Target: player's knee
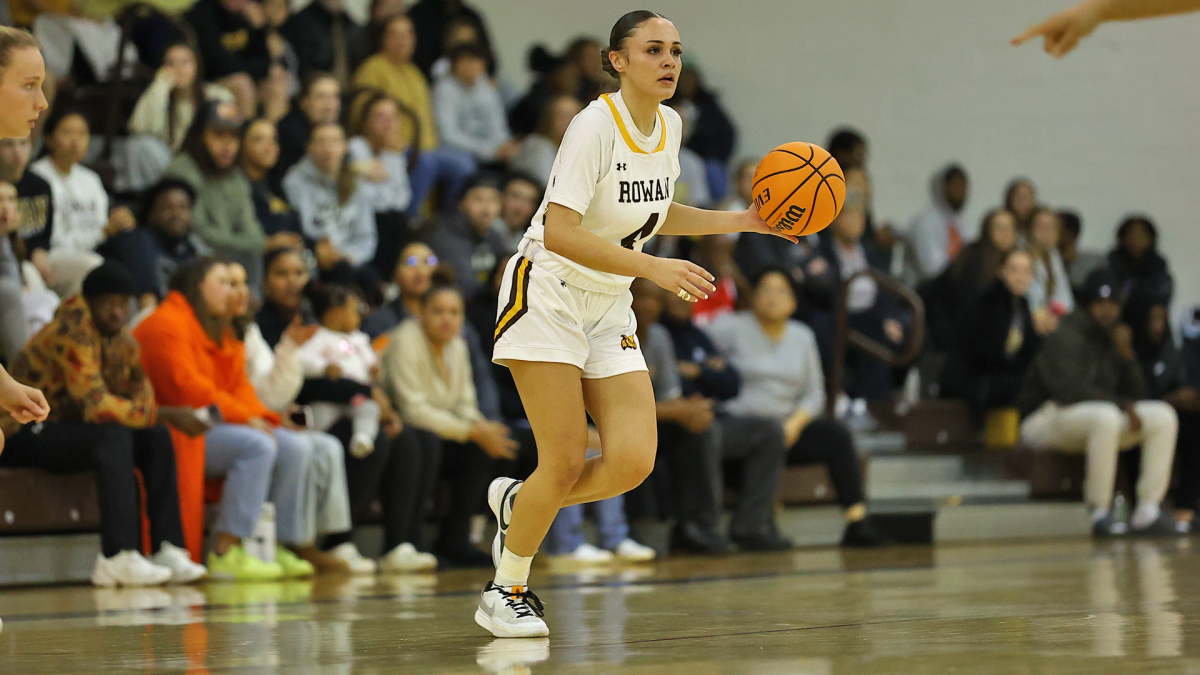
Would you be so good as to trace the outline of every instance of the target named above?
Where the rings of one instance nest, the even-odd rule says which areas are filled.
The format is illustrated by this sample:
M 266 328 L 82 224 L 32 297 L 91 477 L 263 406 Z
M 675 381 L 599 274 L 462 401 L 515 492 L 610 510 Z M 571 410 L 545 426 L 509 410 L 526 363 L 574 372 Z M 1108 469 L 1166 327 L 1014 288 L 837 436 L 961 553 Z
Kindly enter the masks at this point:
M 560 490 L 565 493 L 570 491 L 578 481 L 582 474 L 586 465 L 584 452 L 569 453 L 565 456 L 557 458 L 553 461 L 545 463 L 547 470 Z
M 641 484 L 650 474 L 654 470 L 655 458 L 654 448 L 650 447 L 643 452 L 638 452 L 621 461 L 617 471 L 620 481 L 624 487 L 624 491 L 632 490 Z

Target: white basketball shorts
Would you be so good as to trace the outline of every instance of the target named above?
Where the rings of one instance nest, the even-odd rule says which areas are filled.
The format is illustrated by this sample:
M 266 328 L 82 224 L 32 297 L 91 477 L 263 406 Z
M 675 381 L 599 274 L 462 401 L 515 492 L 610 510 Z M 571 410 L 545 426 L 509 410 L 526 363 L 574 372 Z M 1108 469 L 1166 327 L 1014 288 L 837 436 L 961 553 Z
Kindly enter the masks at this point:
M 572 364 L 581 369 L 585 379 L 599 379 L 647 369 L 636 335 L 636 321 L 632 307 L 632 296 L 628 289 L 617 295 L 585 290 L 562 281 L 521 255 L 514 255 L 507 264 L 499 297 L 493 361 L 504 366 L 507 361 L 534 361 Z

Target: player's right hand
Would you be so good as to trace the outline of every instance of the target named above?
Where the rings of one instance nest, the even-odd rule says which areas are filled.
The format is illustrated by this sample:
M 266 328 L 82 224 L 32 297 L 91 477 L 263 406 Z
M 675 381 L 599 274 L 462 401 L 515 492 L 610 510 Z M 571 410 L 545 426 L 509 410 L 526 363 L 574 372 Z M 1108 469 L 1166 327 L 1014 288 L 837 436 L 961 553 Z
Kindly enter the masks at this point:
M 1011 40 L 1011 44 L 1015 46 L 1041 35 L 1044 40 L 1044 50 L 1059 59 L 1072 50 L 1080 40 L 1090 34 L 1102 22 L 1098 5 L 1095 0 L 1089 0 L 1061 12 L 1029 28 L 1019 36 Z
M 670 258 L 654 258 L 654 263 L 645 276 L 665 290 L 690 302 L 696 302 L 701 299 L 707 299 L 716 289 L 713 284 L 714 278 L 708 271 L 696 264 L 686 260 Z
M 47 418 L 50 408 L 43 394 L 40 390 L 22 384 L 9 377 L 0 387 L 0 408 L 7 410 L 18 423 L 25 424 L 36 421 L 41 422 Z

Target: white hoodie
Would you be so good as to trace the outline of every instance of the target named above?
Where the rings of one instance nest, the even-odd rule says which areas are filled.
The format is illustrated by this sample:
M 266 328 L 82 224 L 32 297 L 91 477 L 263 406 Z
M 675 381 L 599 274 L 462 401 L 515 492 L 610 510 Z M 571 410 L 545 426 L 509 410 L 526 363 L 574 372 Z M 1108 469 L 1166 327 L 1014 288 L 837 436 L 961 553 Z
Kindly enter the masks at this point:
M 60 172 L 47 155 L 31 165 L 29 169 L 50 183 L 54 212 L 51 228 L 51 249 L 77 253 L 93 251 L 105 238 L 104 229 L 108 222 L 109 210 L 109 198 L 98 175 L 93 171 L 79 164 L 75 164 L 66 176 Z
M 908 235 L 916 256 L 919 275 L 922 280 L 935 277 L 942 272 L 951 261 L 949 254 L 952 226 L 957 227 L 963 245 L 969 240 L 962 218 L 962 208 L 957 213 L 946 203 L 944 195 L 945 175 L 952 165 L 947 165 L 935 173 L 931 181 L 931 203 L 911 221 L 908 231 Z

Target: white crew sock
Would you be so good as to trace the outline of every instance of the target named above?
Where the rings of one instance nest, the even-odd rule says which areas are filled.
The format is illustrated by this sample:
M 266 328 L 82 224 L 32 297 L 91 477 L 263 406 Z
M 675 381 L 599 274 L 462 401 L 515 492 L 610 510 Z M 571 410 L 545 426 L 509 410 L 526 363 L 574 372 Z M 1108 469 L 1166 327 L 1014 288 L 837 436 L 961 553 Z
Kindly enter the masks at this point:
M 505 547 L 503 550 L 494 580 L 495 585 L 507 587 L 520 586 L 527 586 L 533 556 L 525 557 L 518 556 Z
M 1144 503 L 1140 503 L 1136 508 L 1130 519 L 1130 525 L 1135 529 L 1143 529 L 1154 523 L 1159 517 L 1161 512 L 1158 504 Z

